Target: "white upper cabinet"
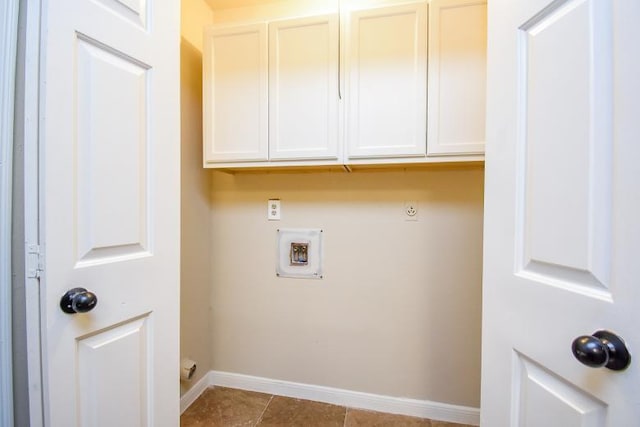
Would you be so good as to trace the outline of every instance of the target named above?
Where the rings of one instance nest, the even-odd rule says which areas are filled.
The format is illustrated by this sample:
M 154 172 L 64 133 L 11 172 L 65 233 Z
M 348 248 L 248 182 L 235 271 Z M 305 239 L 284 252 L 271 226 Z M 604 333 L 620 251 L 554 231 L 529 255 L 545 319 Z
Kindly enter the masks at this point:
M 427 154 L 431 156 L 480 154 L 484 152 L 485 127 L 486 49 L 487 6 L 485 0 L 431 0 L 430 4 L 429 23 L 428 119 Z
M 483 160 L 485 124 L 486 34 L 486 0 L 342 0 L 340 4 L 334 1 L 264 0 L 254 6 L 214 10 L 215 25 L 205 29 L 203 60 L 204 122 L 204 162 L 206 167 L 223 168 L 391 164 L 400 164 Z
M 338 127 L 339 112 L 338 65 L 338 14 L 326 15 L 269 22 L 269 160 L 330 159 L 336 160 L 339 156 L 338 145 L 339 134 Z
M 347 102 L 346 125 L 347 155 L 349 159 L 380 157 L 388 158 L 417 156 L 423 158 L 426 154 L 427 82 L 427 6 L 426 1 L 406 4 L 350 11 L 347 21 L 346 53 L 345 57 L 347 80 L 346 98 Z
M 203 88 L 204 160 L 205 166 L 218 162 L 268 161 L 268 79 L 267 24 L 257 24 L 227 28 L 216 28 L 210 27 L 205 30 L 203 64 Z

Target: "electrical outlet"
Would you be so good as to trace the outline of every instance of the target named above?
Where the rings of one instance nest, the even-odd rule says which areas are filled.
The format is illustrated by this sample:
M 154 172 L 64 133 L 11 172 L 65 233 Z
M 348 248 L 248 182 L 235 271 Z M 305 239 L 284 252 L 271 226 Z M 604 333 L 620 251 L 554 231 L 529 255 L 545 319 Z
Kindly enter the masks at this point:
M 271 199 L 269 200 L 268 201 L 268 212 L 267 219 L 271 221 L 277 221 L 281 219 L 281 203 L 279 199 Z
M 404 210 L 405 220 L 408 221 L 417 221 L 418 219 L 418 205 L 416 201 L 405 201 L 404 206 Z

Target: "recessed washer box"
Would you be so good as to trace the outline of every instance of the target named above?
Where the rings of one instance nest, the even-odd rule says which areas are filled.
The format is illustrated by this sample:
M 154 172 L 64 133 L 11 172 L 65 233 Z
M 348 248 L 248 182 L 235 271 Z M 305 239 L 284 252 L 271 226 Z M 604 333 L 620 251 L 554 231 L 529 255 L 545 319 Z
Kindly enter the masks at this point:
M 323 275 L 322 268 L 322 242 L 323 230 L 319 229 L 279 229 L 277 232 L 277 260 L 276 273 L 278 277 L 322 279 Z

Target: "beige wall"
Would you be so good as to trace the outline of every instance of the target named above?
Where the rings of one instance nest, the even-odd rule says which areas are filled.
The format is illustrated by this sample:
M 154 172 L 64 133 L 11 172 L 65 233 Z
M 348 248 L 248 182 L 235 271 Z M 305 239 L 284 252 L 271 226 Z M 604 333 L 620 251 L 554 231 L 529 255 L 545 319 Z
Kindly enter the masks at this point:
M 438 168 L 430 170 L 410 171 L 238 174 L 212 173 L 211 203 L 212 327 L 213 369 L 217 370 L 387 395 L 479 407 L 480 357 L 483 173 L 479 168 L 454 170 Z M 324 280 L 285 279 L 275 277 L 276 228 L 322 228 L 324 232 Z M 268 198 L 282 199 L 282 221 L 266 221 L 266 206 Z M 403 200 L 419 201 L 419 221 L 404 221 Z
M 279 0 L 272 2 L 263 1 L 254 3 L 263 3 L 261 4 L 253 4 L 248 7 L 234 7 L 215 10 L 214 23 L 220 23 L 245 22 L 261 22 L 278 19 L 285 19 L 294 16 L 302 16 L 316 14 L 330 13 L 338 10 L 338 0 Z
M 184 392 L 211 369 L 211 326 L 210 311 L 211 277 L 209 264 L 210 244 L 209 236 L 210 232 L 209 200 L 210 186 L 209 173 L 202 168 L 202 74 L 201 70 L 202 26 L 213 21 L 212 13 L 204 1 L 198 0 L 185 0 L 182 4 L 181 77 L 181 98 L 182 142 L 181 213 L 182 217 L 181 240 L 181 356 L 196 360 L 198 368 L 194 380 L 189 383 L 182 382 L 180 391 Z
M 187 42 L 199 52 L 202 52 L 203 38 L 203 26 L 213 23 L 213 12 L 207 4 L 205 0 L 182 0 L 181 5 L 181 32 L 182 40 Z

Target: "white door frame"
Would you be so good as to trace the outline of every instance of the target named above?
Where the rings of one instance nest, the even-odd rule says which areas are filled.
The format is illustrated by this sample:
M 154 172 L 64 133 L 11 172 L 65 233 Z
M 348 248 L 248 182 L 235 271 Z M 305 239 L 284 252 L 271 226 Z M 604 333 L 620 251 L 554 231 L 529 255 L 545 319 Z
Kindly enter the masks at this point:
M 12 329 L 12 303 L 11 299 L 12 277 L 12 259 L 11 255 L 12 241 L 12 195 L 13 153 L 13 131 L 15 92 L 15 70 L 17 62 L 17 43 L 18 11 L 19 0 L 4 0 L 0 5 L 0 50 L 5 54 L 1 56 L 0 75 L 0 427 L 13 427 L 13 400 Z
M 42 427 L 44 423 L 40 332 L 41 328 L 40 274 L 39 235 L 40 208 L 39 191 L 39 174 L 40 72 L 40 22 L 41 0 L 5 0 L 0 9 L 3 19 L 12 18 L 13 27 L 6 25 L 1 28 L 12 28 L 12 33 L 1 34 L 1 46 L 5 46 L 5 36 L 14 38 L 15 54 L 5 57 L 11 59 L 12 65 L 3 63 L 1 67 L 15 71 L 12 89 L 10 124 L 16 127 L 12 131 L 12 143 L 20 155 L 16 156 L 13 166 L 13 177 L 21 176 L 21 187 L 13 194 L 16 217 L 12 218 L 15 230 L 18 226 L 22 235 L 11 237 L 8 251 L 2 250 L 1 254 L 13 254 L 13 275 L 18 286 L 24 286 L 24 297 L 27 304 L 24 308 L 26 337 L 20 337 L 26 342 L 27 360 L 27 372 L 19 373 L 25 375 L 28 389 L 28 404 L 28 415 L 30 427 Z M 2 405 L 0 414 L 4 412 L 5 397 L 0 394 Z M 6 129 L 4 122 L 0 122 L 0 129 Z M 3 300 L 11 304 L 11 297 Z M 12 312 L 1 307 L 2 312 Z M 1 113 L 5 114 L 4 104 Z M 8 186 L 10 193 L 14 188 Z M 12 412 L 15 406 L 11 403 Z M 12 374 L 12 366 L 8 366 Z M 2 267 L 0 271 L 7 271 Z

